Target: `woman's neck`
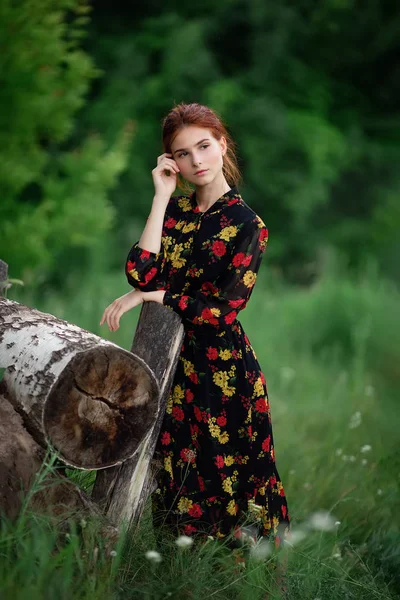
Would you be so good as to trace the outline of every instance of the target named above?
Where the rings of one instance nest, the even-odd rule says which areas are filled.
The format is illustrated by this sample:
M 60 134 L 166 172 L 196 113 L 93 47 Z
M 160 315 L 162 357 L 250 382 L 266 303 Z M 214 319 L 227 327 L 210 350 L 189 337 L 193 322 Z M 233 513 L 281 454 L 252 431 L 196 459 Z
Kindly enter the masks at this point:
M 231 189 L 225 178 L 221 172 L 221 178 L 218 179 L 218 181 L 215 180 L 209 184 L 202 186 L 196 186 L 196 201 L 199 208 L 202 212 L 206 211 L 211 206 L 220 198 Z

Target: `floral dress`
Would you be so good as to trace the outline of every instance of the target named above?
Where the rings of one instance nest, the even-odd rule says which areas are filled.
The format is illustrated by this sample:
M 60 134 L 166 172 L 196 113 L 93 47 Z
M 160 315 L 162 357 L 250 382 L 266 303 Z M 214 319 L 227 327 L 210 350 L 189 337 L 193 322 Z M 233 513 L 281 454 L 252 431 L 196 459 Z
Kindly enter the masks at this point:
M 195 192 L 188 196 L 172 196 L 167 206 L 163 226 L 161 248 L 159 254 L 147 251 L 135 243 L 128 254 L 125 270 L 128 281 L 134 288 L 145 291 L 166 290 L 163 304 L 181 317 L 185 333 L 177 366 L 156 448 L 156 454 L 161 457 L 163 467 L 158 474 L 158 486 L 152 497 L 153 522 L 158 519 L 169 525 L 176 525 L 179 533 L 187 535 L 202 533 L 222 538 L 230 532 L 240 531 L 240 523 L 246 514 L 252 518 L 259 536 L 273 537 L 277 545 L 289 532 L 289 514 L 283 486 L 276 467 L 270 408 L 265 378 L 249 340 L 236 315 L 247 306 L 268 240 L 268 231 L 263 221 L 243 200 L 237 188 L 233 187 L 204 212 L 199 210 Z

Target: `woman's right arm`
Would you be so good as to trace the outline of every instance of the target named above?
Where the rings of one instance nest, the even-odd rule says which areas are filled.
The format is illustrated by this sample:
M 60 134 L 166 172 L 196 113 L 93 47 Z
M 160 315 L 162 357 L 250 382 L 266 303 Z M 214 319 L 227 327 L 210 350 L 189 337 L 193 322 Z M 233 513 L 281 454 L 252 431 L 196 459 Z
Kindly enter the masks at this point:
M 129 284 L 136 289 L 143 291 L 154 291 L 165 287 L 165 275 L 164 268 L 166 259 L 165 250 L 162 246 L 162 236 L 164 223 L 167 217 L 167 208 L 172 194 L 176 187 L 177 175 L 179 169 L 175 161 L 166 153 L 157 158 L 157 166 L 152 172 L 155 191 L 151 210 L 144 229 L 140 238 L 130 249 L 125 265 L 125 272 Z

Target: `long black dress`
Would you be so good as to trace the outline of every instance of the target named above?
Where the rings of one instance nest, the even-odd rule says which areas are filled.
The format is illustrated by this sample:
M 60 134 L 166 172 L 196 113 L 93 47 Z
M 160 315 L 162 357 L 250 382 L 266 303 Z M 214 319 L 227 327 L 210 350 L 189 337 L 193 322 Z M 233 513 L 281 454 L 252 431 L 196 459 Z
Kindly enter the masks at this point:
M 179 359 L 156 449 L 163 458 L 163 468 L 158 475 L 158 487 L 152 497 L 153 520 L 177 525 L 177 531 L 184 534 L 205 533 L 221 538 L 238 529 L 244 514 L 253 518 L 259 534 L 274 539 L 276 545 L 288 533 L 290 520 L 284 489 L 276 468 L 269 402 L 266 381 L 248 337 L 236 317 L 239 311 L 244 309 L 251 295 L 268 238 L 268 231 L 263 221 L 243 200 L 237 189 L 233 187 L 204 212 L 199 211 L 195 195 L 171 197 L 164 218 L 161 249 L 158 254 L 145 250 L 135 243 L 128 254 L 125 270 L 129 282 L 134 288 L 145 291 L 166 289 L 163 304 L 181 316 L 185 331 Z

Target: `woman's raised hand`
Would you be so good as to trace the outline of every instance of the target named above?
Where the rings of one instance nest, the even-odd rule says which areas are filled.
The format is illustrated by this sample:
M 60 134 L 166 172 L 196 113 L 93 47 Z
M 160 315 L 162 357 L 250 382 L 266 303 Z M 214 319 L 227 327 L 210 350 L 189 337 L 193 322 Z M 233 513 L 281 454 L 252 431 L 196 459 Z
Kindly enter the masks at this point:
M 173 154 L 165 153 L 157 157 L 157 166 L 152 171 L 152 175 L 155 188 L 155 194 L 158 196 L 164 196 L 170 198 L 176 187 L 177 183 L 177 175 L 180 171 L 176 161 L 171 158 Z
M 129 310 L 140 304 L 144 301 L 142 292 L 139 290 L 133 290 L 115 300 L 105 309 L 100 322 L 100 326 L 106 321 L 110 331 L 116 331 L 119 327 L 119 322 L 122 315 Z

